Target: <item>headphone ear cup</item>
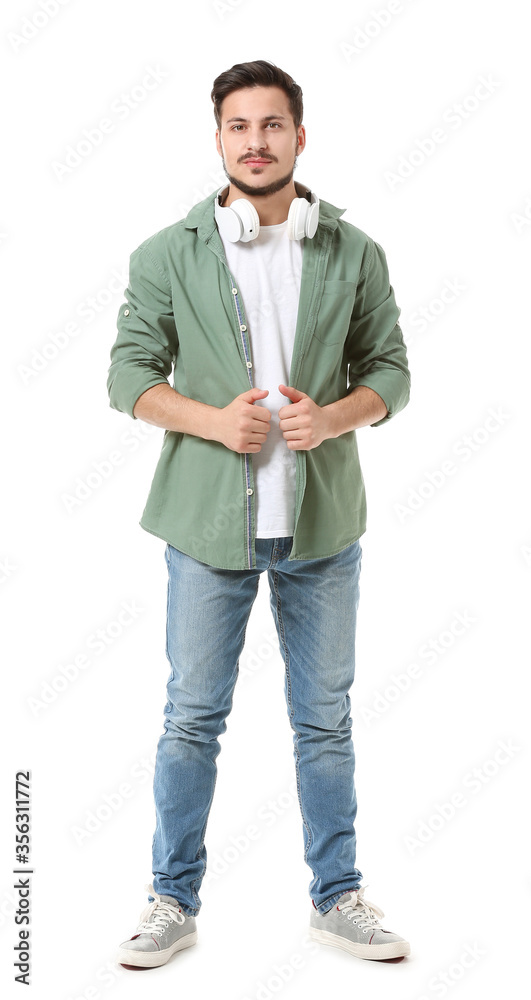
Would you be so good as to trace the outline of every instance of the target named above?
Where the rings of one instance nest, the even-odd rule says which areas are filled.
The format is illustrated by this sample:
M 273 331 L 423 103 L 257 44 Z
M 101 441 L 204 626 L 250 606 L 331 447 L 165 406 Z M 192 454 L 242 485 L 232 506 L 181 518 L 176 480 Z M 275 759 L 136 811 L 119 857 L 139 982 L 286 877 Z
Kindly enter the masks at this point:
M 310 206 L 308 202 L 305 198 L 296 198 L 291 202 L 288 214 L 288 223 L 287 230 L 288 238 L 292 240 L 300 240 L 306 235 L 305 228 L 306 220 Z
M 308 209 L 305 225 L 305 230 L 307 238 L 313 238 L 317 230 L 319 219 L 319 204 L 314 202 L 313 204 L 309 205 L 309 211 Z
M 239 238 L 240 242 L 246 243 L 254 239 L 258 236 L 260 229 L 260 222 L 258 213 L 253 204 L 245 198 L 240 198 L 232 202 L 229 208 L 236 212 L 241 221 L 241 234 Z
M 222 237 L 230 242 L 248 242 L 257 237 L 260 229 L 260 223 L 258 214 L 251 202 L 244 198 L 237 199 L 229 206 L 220 206 L 219 198 L 224 189 L 222 188 L 218 191 L 215 201 L 215 219 Z
M 220 207 L 216 201 L 215 216 L 216 220 L 221 236 L 226 240 L 233 243 L 238 242 L 242 233 L 242 223 L 239 215 L 231 210 L 231 207 Z

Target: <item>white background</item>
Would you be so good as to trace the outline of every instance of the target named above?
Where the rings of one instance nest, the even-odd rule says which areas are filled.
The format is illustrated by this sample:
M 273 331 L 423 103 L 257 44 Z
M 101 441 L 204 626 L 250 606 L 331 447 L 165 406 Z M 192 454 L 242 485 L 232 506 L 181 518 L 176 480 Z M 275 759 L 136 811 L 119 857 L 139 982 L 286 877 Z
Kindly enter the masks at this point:
M 328 994 L 409 999 L 511 994 L 524 965 L 531 880 L 528 858 L 529 700 L 528 610 L 531 549 L 527 471 L 529 448 L 529 260 L 531 209 L 527 4 L 513 0 L 495 6 L 472 0 L 383 4 L 334 2 L 305 7 L 276 0 L 227 4 L 72 0 L 59 6 L 9 0 L 2 6 L 3 204 L 1 215 L 3 512 L 0 543 L 3 656 L 0 910 L 0 980 L 4 996 L 14 995 L 14 776 L 18 768 L 32 771 L 32 996 L 60 999 L 143 996 L 158 987 L 174 995 L 255 1000 Z M 252 612 L 234 703 L 218 762 L 218 780 L 206 841 L 211 870 L 202 884 L 198 944 L 159 969 L 133 973 L 113 963 L 116 946 L 133 933 L 147 900 L 154 821 L 152 762 L 162 724 L 169 665 L 165 657 L 166 571 L 163 542 L 138 527 L 164 433 L 109 408 L 105 381 L 131 253 L 144 238 L 178 219 L 224 181 L 210 94 L 214 77 L 234 64 L 259 58 L 271 60 L 291 74 L 303 88 L 307 145 L 294 175 L 384 246 L 410 357 L 411 404 L 388 424 L 357 432 L 368 502 L 368 528 L 364 535 L 355 684 L 351 692 L 356 764 L 358 860 L 370 898 L 386 912 L 382 924 L 411 941 L 411 957 L 399 962 L 363 962 L 333 948 L 307 946 L 310 870 L 303 861 L 302 825 L 294 789 L 293 744 L 283 694 L 284 665 L 276 644 L 265 576 Z M 57 165 L 106 116 L 113 128 L 61 177 Z M 119 636 L 114 626 L 124 601 L 140 610 Z M 91 473 L 117 451 L 121 460 L 100 483 Z M 64 669 L 85 654 L 85 668 L 66 683 Z M 142 80 L 154 69 L 161 77 L 155 89 L 142 92 Z M 409 175 L 392 184 L 388 176 L 410 161 Z M 99 628 L 108 638 L 102 654 L 92 648 Z M 86 497 L 72 507 L 67 501 L 84 482 Z M 437 128 L 446 138 L 418 153 Z M 245 840 L 250 823 L 260 830 L 256 842 Z M 454 285 L 453 301 L 444 303 L 440 292 Z M 440 654 L 428 659 L 425 645 L 435 642 Z M 469 624 L 452 633 L 459 613 Z M 124 114 L 123 94 L 137 102 Z

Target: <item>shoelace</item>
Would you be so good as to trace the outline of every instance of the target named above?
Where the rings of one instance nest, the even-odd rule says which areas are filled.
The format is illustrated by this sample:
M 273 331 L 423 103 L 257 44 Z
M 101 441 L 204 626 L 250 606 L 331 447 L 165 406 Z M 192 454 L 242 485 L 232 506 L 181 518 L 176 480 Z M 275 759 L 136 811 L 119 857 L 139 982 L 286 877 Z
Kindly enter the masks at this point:
M 141 915 L 140 921 L 136 933 L 150 933 L 160 936 L 171 921 L 181 924 L 185 923 L 185 918 L 184 914 L 171 904 L 162 900 L 152 889 L 152 887 L 146 887 L 147 890 L 156 897 L 146 908 Z
M 384 917 L 383 911 L 374 904 L 363 898 L 366 886 L 357 890 L 357 896 L 356 903 L 352 903 L 352 899 L 347 901 L 342 904 L 338 903 L 338 909 L 344 913 L 348 919 L 352 919 L 362 930 L 379 927 L 378 917 Z

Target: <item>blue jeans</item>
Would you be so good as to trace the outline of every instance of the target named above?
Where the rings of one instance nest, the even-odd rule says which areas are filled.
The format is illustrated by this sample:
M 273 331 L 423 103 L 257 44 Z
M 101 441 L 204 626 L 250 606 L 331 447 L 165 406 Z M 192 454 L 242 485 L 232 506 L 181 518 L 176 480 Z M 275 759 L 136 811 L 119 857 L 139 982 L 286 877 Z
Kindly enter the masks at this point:
M 358 540 L 332 557 L 288 562 L 293 538 L 256 538 L 256 570 L 225 570 L 202 563 L 168 544 L 165 553 L 168 568 L 167 655 L 172 668 L 167 687 L 164 729 L 158 743 L 153 784 L 157 823 L 153 839 L 153 889 L 158 893 L 176 897 L 184 913 L 196 915 L 202 905 L 198 892 L 207 867 L 207 854 L 204 839 L 217 776 L 216 759 L 221 749 L 218 736 L 226 731 L 249 616 L 258 590 L 260 573 L 267 569 L 272 610 L 285 667 L 285 698 L 293 735 L 296 781 L 302 821 L 304 859 L 314 874 L 308 890 L 319 912 L 326 913 L 346 890 L 359 887 L 363 876 L 355 866 L 356 848 L 355 822 L 357 807 L 354 779 L 355 757 L 352 739 L 349 690 L 354 680 L 356 623 L 362 550 Z

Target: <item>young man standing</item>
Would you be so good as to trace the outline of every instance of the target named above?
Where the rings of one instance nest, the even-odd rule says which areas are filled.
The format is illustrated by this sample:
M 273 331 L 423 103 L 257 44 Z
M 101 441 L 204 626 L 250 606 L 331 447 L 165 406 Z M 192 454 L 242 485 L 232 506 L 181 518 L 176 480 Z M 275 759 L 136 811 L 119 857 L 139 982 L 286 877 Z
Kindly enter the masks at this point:
M 217 129 L 215 142 L 230 184 L 193 207 L 186 217 L 145 240 L 131 256 L 129 286 L 118 316 L 118 336 L 111 352 L 108 386 L 111 407 L 167 430 L 141 525 L 166 541 L 165 556 L 168 570 L 167 653 L 171 665 L 163 732 L 158 743 L 154 781 L 156 825 L 153 841 L 153 882 L 135 934 L 121 945 L 116 959 L 125 966 L 161 966 L 176 952 L 195 943 L 200 885 L 206 869 L 205 833 L 216 780 L 219 737 L 226 729 L 246 628 L 262 572 L 267 571 L 271 605 L 285 667 L 285 694 L 293 740 L 305 859 L 312 871 L 310 931 L 312 938 L 371 960 L 409 955 L 409 942 L 380 926 L 381 909 L 366 901 L 356 860 L 354 762 L 349 691 L 354 679 L 354 653 L 361 559 L 360 537 L 366 529 L 366 501 L 356 442 L 356 428 L 381 425 L 407 405 L 411 375 L 383 249 L 365 233 L 340 218 L 344 212 L 292 179 L 296 162 L 306 143 L 301 88 L 274 64 L 260 60 L 234 66 L 215 80 L 212 92 Z M 272 894 L 283 903 L 281 885 Z

